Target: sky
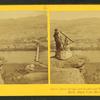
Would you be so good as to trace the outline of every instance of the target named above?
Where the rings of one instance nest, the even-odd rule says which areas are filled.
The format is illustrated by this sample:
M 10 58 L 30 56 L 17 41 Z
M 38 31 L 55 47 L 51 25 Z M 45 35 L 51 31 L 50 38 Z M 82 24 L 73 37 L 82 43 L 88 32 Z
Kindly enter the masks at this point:
M 4 19 L 15 18 L 25 17 L 32 16 L 37 16 L 43 14 L 47 14 L 45 12 L 41 11 L 42 12 L 38 11 L 0 11 L 0 19 Z
M 50 16 L 51 20 L 70 20 L 74 19 L 85 18 L 98 17 L 100 18 L 100 11 L 84 11 L 70 12 L 72 11 L 68 12 L 69 11 L 65 12 L 51 12 Z

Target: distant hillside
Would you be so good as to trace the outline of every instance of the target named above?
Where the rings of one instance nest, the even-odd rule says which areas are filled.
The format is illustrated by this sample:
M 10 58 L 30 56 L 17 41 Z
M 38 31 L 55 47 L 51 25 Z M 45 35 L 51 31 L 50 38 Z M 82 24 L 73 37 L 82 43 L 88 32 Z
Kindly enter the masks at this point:
M 37 16 L 33 17 L 34 16 L 20 18 L 14 19 L 0 19 L 0 40 L 3 39 L 1 40 L 5 39 L 3 40 L 9 40 L 19 38 L 34 37 L 34 38 L 47 37 L 47 20 L 46 15 L 41 15 Z
M 51 36 L 53 36 L 53 31 L 56 27 L 57 28 L 64 32 L 70 37 L 73 39 L 95 39 L 100 38 L 100 18 L 83 18 L 81 19 L 67 20 L 52 20 L 51 23 Z
M 70 46 L 72 50 L 100 50 L 100 18 L 82 18 L 82 19 L 66 20 L 52 20 L 51 23 L 51 45 L 52 51 L 55 47 L 55 44 L 53 36 L 54 32 L 54 29 L 57 28 L 61 31 L 63 32 L 75 42 L 70 45 Z

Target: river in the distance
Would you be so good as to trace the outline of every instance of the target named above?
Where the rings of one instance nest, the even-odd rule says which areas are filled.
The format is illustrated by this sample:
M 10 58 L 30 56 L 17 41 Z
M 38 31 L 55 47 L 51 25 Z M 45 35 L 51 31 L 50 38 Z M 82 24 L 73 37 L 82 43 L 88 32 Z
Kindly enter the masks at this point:
M 75 50 L 71 52 L 73 53 L 71 54 L 76 55 L 80 55 L 88 58 L 90 62 L 94 63 L 99 62 L 100 62 L 100 50 Z M 54 52 L 51 52 L 51 56 L 54 56 Z
M 7 63 L 30 63 L 34 60 L 35 56 L 35 53 L 37 52 L 33 51 L 0 51 L 0 57 L 4 57 L 7 61 Z M 93 50 L 95 51 L 91 50 L 92 51 L 88 50 L 86 51 L 78 50 L 74 50 L 76 51 L 72 51 L 73 56 L 75 53 L 75 55 L 79 55 L 87 57 L 90 61 L 91 62 L 100 62 L 100 51 L 98 50 Z M 48 55 L 47 51 L 42 51 L 44 52 L 40 52 L 40 60 L 39 58 L 40 62 L 42 62 L 46 64 L 48 63 Z M 54 52 L 51 52 L 51 56 L 54 55 Z
M 98 50 L 85 50 L 87 51 L 83 50 L 84 51 L 80 50 L 76 50 L 78 51 L 73 51 L 73 54 L 81 55 L 86 57 L 90 60 L 89 61 L 93 63 L 100 62 L 100 51 Z
M 0 57 L 4 57 L 8 64 L 9 63 L 30 63 L 34 60 L 36 53 L 35 51 L 0 51 Z M 40 60 L 42 63 L 46 63 L 47 65 L 47 51 L 42 51 L 44 52 L 40 52 Z

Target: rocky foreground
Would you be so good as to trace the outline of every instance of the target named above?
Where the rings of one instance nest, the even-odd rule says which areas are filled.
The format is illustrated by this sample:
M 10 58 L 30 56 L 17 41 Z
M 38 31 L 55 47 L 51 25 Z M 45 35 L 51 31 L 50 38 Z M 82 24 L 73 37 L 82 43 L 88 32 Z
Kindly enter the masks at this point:
M 73 56 L 75 57 L 72 57 L 66 60 L 59 60 L 55 58 L 51 58 L 51 83 L 56 84 L 85 84 L 85 80 L 83 75 L 84 71 L 84 67 L 81 71 L 80 68 L 77 66 L 81 63 L 83 63 L 82 59 L 83 60 L 84 59 L 85 61 L 85 59 L 81 57 L 79 59 L 77 56 Z

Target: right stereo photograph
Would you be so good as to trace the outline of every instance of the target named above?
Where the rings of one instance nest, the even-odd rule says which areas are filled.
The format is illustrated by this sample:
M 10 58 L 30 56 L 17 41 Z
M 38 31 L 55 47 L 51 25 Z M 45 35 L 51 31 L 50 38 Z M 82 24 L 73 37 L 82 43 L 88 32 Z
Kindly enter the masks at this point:
M 50 55 L 51 63 L 51 74 L 50 72 L 51 78 L 51 84 L 100 84 L 100 11 L 76 11 L 78 12 L 72 11 L 64 12 L 51 12 L 50 15 L 50 23 L 51 23 L 50 27 L 51 49 Z

